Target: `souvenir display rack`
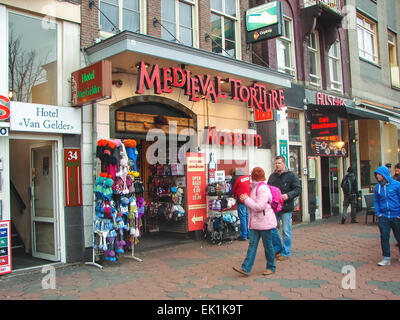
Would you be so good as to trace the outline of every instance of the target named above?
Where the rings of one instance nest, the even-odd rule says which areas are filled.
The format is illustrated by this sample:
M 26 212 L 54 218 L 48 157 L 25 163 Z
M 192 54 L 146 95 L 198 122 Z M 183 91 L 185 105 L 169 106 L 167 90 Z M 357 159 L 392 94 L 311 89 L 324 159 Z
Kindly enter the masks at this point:
M 236 200 L 232 194 L 232 190 L 231 179 L 226 179 L 225 182 L 213 183 L 208 185 L 207 190 L 208 209 L 207 218 L 203 230 L 204 238 L 215 244 L 221 245 L 223 241 L 229 241 L 231 242 L 239 237 L 239 233 L 240 221 L 237 214 L 237 209 Z
M 144 213 L 144 201 L 143 197 L 144 189 L 144 185 L 140 179 L 136 164 L 138 153 L 136 149 L 136 141 L 132 139 L 127 139 L 122 142 L 120 139 L 110 140 L 106 140 L 102 139 L 97 142 L 96 156 L 99 160 L 98 171 L 100 171 L 97 176 L 94 188 L 95 204 L 94 208 L 93 229 L 93 249 L 92 262 L 87 262 L 87 264 L 102 268 L 101 264 L 96 263 L 97 258 L 104 257 L 104 260 L 113 262 L 117 260 L 119 256 L 135 259 L 137 261 L 143 261 L 134 255 L 134 246 L 138 243 L 138 239 L 141 235 L 140 229 L 141 219 Z M 124 255 L 131 250 L 131 256 Z

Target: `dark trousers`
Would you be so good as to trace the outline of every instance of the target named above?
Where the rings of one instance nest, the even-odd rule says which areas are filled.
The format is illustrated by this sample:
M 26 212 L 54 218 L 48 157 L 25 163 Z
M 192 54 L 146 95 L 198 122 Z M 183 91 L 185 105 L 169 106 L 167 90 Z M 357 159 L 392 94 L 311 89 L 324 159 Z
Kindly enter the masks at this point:
M 350 204 L 351 208 L 351 217 L 352 221 L 356 219 L 356 212 L 357 200 L 357 196 L 355 195 L 348 195 L 344 194 L 343 207 L 342 219 L 346 220 L 348 216 L 347 210 Z

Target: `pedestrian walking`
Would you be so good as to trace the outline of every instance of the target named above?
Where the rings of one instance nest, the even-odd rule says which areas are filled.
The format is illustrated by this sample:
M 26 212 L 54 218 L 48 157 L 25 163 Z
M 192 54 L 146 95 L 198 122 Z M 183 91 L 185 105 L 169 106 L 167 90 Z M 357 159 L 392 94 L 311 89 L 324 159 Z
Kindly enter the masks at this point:
M 383 258 L 378 264 L 380 266 L 387 266 L 391 264 L 390 242 L 390 231 L 392 231 L 397 242 L 400 243 L 400 182 L 397 181 L 391 178 L 389 169 L 385 166 L 380 166 L 374 173 L 378 182 L 375 186 L 374 191 L 374 206 L 378 220 L 378 224 L 380 232 L 381 246 Z
M 395 166 L 395 174 L 391 177 L 395 180 L 400 182 L 400 163 L 397 163 Z
M 268 186 L 265 182 L 265 173 L 263 169 L 259 167 L 255 167 L 252 171 L 251 176 L 251 194 L 250 198 L 247 194 L 242 194 L 240 197 L 241 199 L 249 209 L 249 230 L 250 228 L 249 244 L 246 256 L 241 266 L 242 267 L 232 267 L 235 271 L 248 277 L 254 264 L 255 259 L 260 238 L 261 238 L 264 248 L 265 257 L 267 262 L 266 269 L 263 273 L 263 275 L 269 275 L 275 273 L 275 259 L 274 250 L 272 242 L 272 230 L 276 229 L 277 223 L 276 217 L 269 203 L 271 202 L 272 198 L 271 192 Z
M 347 211 L 350 204 L 351 209 L 351 223 L 357 223 L 356 219 L 356 215 L 357 197 L 359 192 L 358 187 L 357 179 L 355 175 L 352 167 L 347 168 L 347 173 L 344 177 L 341 183 L 341 187 L 343 191 L 344 196 L 343 203 L 343 209 L 341 223 L 344 224 L 348 216 Z
M 238 240 L 243 241 L 248 240 L 249 236 L 249 231 L 248 224 L 249 214 L 248 209 L 244 203 L 240 199 L 240 195 L 247 192 L 249 196 L 251 191 L 250 188 L 250 177 L 244 174 L 243 170 L 239 168 L 235 169 L 231 169 L 229 173 L 233 176 L 231 182 L 232 188 L 232 192 L 235 197 L 237 201 L 237 209 L 238 215 L 240 222 L 239 236 Z
M 275 171 L 270 176 L 268 180 L 268 184 L 277 187 L 281 190 L 283 203 L 282 210 L 277 213 L 277 217 L 278 221 L 282 221 L 282 240 L 277 229 L 273 230 L 272 235 L 273 242 L 275 253 L 279 261 L 283 261 L 289 259 L 291 253 L 292 237 L 292 213 L 294 209 L 294 199 L 301 194 L 301 184 L 297 176 L 286 167 L 286 159 L 282 156 L 277 156 L 275 159 Z

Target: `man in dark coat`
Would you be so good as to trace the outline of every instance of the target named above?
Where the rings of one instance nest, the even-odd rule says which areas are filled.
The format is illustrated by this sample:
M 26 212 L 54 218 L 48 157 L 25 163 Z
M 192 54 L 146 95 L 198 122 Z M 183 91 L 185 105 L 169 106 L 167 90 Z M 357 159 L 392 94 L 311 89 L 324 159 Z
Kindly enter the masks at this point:
M 343 203 L 343 209 L 341 223 L 344 224 L 348 216 L 347 211 L 349 204 L 351 207 L 351 223 L 357 223 L 356 218 L 356 211 L 358 191 L 358 186 L 357 179 L 355 175 L 352 167 L 349 167 L 346 174 L 341 183 L 341 187 L 343 191 L 344 196 Z
M 301 194 L 302 187 L 297 175 L 287 169 L 285 156 L 277 156 L 275 159 L 275 171 L 270 176 L 268 180 L 268 184 L 279 188 L 282 194 L 283 206 L 281 211 L 277 213 L 277 219 L 282 221 L 282 241 L 277 228 L 272 233 L 274 249 L 277 256 L 277 259 L 281 261 L 286 260 L 290 257 L 290 253 L 292 241 L 292 230 L 291 226 L 292 222 L 292 213 L 294 209 L 294 199 Z

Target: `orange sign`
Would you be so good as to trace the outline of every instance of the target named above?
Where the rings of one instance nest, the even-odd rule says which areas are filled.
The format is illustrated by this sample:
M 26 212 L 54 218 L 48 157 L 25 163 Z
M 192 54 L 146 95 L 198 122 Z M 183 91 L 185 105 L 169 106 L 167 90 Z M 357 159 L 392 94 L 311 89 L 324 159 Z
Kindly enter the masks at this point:
M 96 63 L 72 73 L 71 76 L 71 103 L 73 106 L 77 106 L 105 99 L 111 98 L 112 75 L 111 62 L 106 60 L 103 60 Z
M 205 154 L 201 153 L 187 153 L 187 192 L 188 214 L 188 231 L 202 230 L 207 216 L 207 208 L 206 189 L 207 185 L 206 174 L 206 165 Z

